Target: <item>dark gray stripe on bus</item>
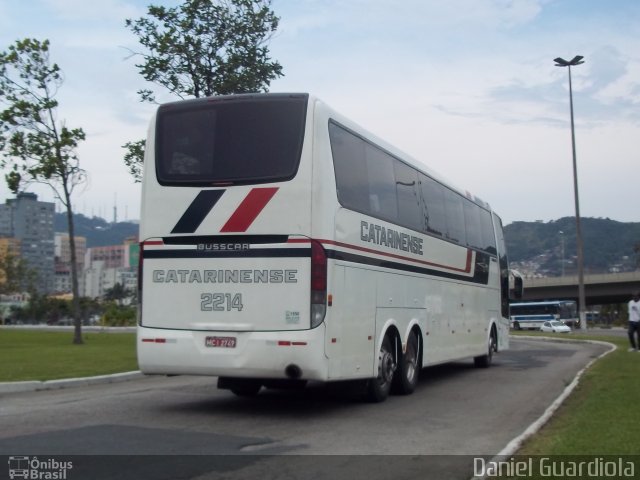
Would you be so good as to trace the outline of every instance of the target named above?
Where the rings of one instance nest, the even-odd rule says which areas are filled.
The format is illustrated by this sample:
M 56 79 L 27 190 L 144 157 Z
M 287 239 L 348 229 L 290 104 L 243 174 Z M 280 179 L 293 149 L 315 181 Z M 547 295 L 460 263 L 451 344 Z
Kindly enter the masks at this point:
M 171 233 L 194 233 L 226 190 L 201 190 L 174 227 Z
M 310 249 L 257 249 L 233 251 L 186 250 L 146 250 L 142 251 L 144 259 L 185 258 L 191 259 L 192 258 L 295 258 L 310 257 Z
M 338 251 L 332 250 L 327 250 L 327 255 L 331 258 L 338 260 L 367 265 L 432 276 L 486 285 L 488 284 L 489 275 L 488 268 L 483 268 L 484 264 L 488 266 L 490 255 L 476 251 L 476 256 L 474 272 L 474 276 L 467 276 L 449 272 L 408 264 Z

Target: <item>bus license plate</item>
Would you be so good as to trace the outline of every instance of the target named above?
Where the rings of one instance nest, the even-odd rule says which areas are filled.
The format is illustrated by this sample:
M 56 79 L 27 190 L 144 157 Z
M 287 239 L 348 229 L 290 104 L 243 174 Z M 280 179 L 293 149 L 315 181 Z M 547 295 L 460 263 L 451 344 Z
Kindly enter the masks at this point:
M 212 336 L 214 337 L 208 336 L 210 337 L 206 337 L 205 344 L 206 347 L 234 348 L 236 347 L 236 337 L 226 337 Z

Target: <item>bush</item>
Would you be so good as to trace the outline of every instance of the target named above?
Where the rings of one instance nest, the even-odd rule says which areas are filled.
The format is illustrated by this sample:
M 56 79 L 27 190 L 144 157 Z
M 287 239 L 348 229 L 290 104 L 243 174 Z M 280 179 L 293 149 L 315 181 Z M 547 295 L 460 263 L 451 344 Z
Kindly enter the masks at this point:
M 102 316 L 101 321 L 101 326 L 136 326 L 136 318 L 137 314 L 136 307 L 126 306 L 120 306 L 113 304 L 108 307 Z

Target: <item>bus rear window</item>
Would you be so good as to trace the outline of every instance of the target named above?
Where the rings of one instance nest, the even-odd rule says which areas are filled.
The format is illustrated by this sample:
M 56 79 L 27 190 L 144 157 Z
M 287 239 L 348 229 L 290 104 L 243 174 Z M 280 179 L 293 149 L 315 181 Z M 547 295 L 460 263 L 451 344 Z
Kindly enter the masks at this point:
M 156 123 L 156 174 L 161 185 L 205 186 L 223 183 L 238 184 L 264 183 L 289 180 L 295 176 L 300 159 L 304 133 L 308 95 L 295 95 L 275 94 L 261 97 L 245 96 L 209 98 L 164 105 L 159 108 Z

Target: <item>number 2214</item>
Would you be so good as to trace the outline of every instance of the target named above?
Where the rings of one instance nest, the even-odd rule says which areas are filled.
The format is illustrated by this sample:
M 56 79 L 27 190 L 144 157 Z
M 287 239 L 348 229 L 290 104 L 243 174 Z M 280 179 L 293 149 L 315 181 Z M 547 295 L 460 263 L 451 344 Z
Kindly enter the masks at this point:
M 238 293 L 234 294 L 226 293 L 201 293 L 201 311 L 229 311 L 234 310 L 241 311 L 243 307 L 242 298 L 242 294 Z

